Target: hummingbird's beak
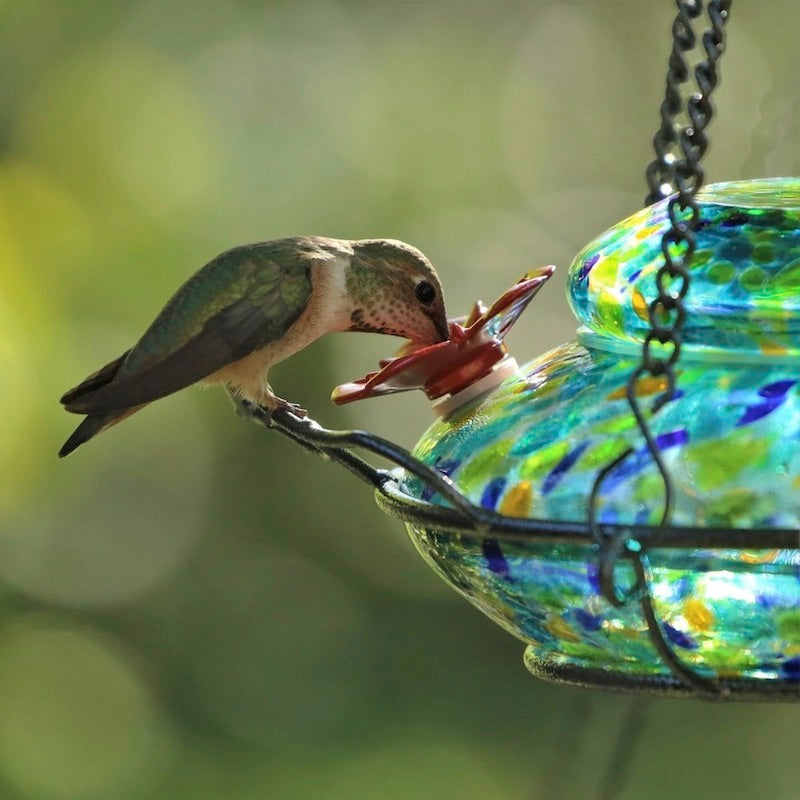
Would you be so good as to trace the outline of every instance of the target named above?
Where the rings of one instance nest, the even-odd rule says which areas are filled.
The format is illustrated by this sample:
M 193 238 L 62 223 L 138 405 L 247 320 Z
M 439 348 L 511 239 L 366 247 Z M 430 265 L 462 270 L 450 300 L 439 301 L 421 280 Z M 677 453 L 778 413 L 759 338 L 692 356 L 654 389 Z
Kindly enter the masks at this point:
M 448 321 L 445 315 L 443 315 L 434 319 L 434 325 L 436 330 L 439 335 L 441 341 L 447 341 L 450 337 L 450 330 Z

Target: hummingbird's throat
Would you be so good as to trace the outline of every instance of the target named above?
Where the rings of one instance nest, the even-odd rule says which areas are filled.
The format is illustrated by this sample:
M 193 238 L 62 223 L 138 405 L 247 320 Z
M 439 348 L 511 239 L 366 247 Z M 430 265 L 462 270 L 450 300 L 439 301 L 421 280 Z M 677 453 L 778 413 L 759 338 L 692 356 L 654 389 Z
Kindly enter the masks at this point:
M 351 324 L 349 328 L 350 331 L 379 333 L 386 334 L 391 334 L 396 332 L 385 329 L 386 327 L 378 324 L 377 320 L 368 319 L 364 309 L 358 308 L 353 311 L 350 316 L 350 320 Z

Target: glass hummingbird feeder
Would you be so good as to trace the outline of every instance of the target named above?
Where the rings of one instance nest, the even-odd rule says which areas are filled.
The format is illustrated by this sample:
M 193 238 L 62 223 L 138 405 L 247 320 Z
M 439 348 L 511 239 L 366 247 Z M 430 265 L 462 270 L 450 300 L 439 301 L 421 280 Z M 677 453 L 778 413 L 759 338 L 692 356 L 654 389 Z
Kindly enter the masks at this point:
M 729 2 L 709 4 L 717 44 L 697 73 L 705 95 L 690 100 L 693 129 L 682 131 L 685 159 L 676 163 L 666 153 L 674 119 L 664 117 L 660 157 L 649 172 L 654 202 L 667 175 L 678 188 L 678 194 L 651 204 L 588 244 L 574 259 L 567 278 L 569 302 L 580 323 L 577 338 L 521 366 L 508 353 L 502 339 L 553 271 L 552 266 L 528 274 L 487 309 L 478 304 L 464 321 L 452 322 L 450 341 L 423 348 L 408 346 L 364 379 L 337 388 L 333 399 L 340 403 L 418 388 L 426 392 L 439 416 L 411 453 L 367 433 L 334 433 L 280 411 L 274 422 L 283 433 L 327 454 L 376 486 L 380 507 L 406 522 L 416 549 L 443 579 L 483 612 L 526 643 L 525 663 L 535 675 L 566 683 L 719 699 L 800 700 L 800 183 L 799 179 L 769 179 L 718 184 L 696 191 L 702 176 L 698 163 L 706 144 L 701 131 L 710 118 L 707 98 L 717 79 L 712 69 L 721 51 L 721 27 Z M 374 469 L 341 445 L 364 447 L 392 459 L 402 469 L 389 472 Z
M 448 502 L 421 478 L 405 472 L 383 508 L 407 521 L 416 548 L 443 578 L 481 610 L 527 643 L 526 663 L 534 673 L 571 682 L 679 689 L 651 638 L 642 604 L 605 596 L 599 559 L 604 537 L 623 536 L 637 559 L 647 555 L 643 587 L 629 558 L 607 565 L 620 594 L 641 589 L 675 658 L 703 679 L 739 695 L 794 692 L 800 675 L 800 454 L 800 375 L 800 180 L 774 180 L 712 185 L 698 196 L 701 218 L 679 377 L 679 390 L 647 423 L 673 483 L 671 528 L 658 528 L 665 502 L 664 484 L 627 405 L 626 388 L 648 328 L 642 291 L 654 278 L 667 217 L 667 200 L 637 213 L 588 245 L 574 260 L 568 278 L 569 299 L 582 325 L 576 338 L 519 368 L 503 347 L 503 336 L 553 269 L 531 273 L 486 311 L 475 310 L 464 326 L 454 324 L 451 341 L 402 354 L 362 381 L 340 387 L 334 396 L 338 403 L 413 388 L 424 388 L 441 416 L 422 437 L 412 454 L 448 477 L 473 504 L 498 514 L 510 524 L 484 532 L 456 525 L 430 507 Z M 640 380 L 636 391 L 642 399 L 665 391 L 665 379 Z M 585 521 L 594 502 L 600 541 L 571 524 Z M 542 520 L 546 529 L 529 533 L 511 520 Z M 596 485 L 598 470 L 628 452 Z

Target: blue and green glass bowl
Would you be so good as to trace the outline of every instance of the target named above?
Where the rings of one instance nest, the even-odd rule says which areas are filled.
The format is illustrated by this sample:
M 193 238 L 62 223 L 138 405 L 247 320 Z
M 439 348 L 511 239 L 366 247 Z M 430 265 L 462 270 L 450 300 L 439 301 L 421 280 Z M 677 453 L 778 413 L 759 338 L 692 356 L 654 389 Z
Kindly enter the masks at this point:
M 526 663 L 538 674 L 558 674 L 572 681 L 639 686 L 673 679 L 653 644 L 639 603 L 616 607 L 604 598 L 598 579 L 598 546 L 587 533 L 589 496 L 598 473 L 629 447 L 632 454 L 607 474 L 596 497 L 599 523 L 630 528 L 632 539 L 658 528 L 664 508 L 664 483 L 643 440 L 626 399 L 626 384 L 640 362 L 641 343 L 648 330 L 646 303 L 656 295 L 655 274 L 663 262 L 660 240 L 668 224 L 664 201 L 634 215 L 588 245 L 573 261 L 568 280 L 569 300 L 582 325 L 577 339 L 528 363 L 494 390 L 433 423 L 413 452 L 423 462 L 448 475 L 472 502 L 509 518 L 576 524 L 576 535 L 509 537 L 494 531 L 484 534 L 410 521 L 408 529 L 419 552 L 445 580 L 491 618 L 528 644 Z M 677 368 L 677 394 L 648 421 L 672 481 L 674 501 L 669 529 L 698 532 L 693 546 L 675 546 L 663 529 L 658 546 L 648 547 L 650 596 L 666 642 L 688 668 L 711 680 L 793 696 L 800 692 L 800 534 L 800 417 L 800 180 L 776 179 L 713 185 L 698 196 L 701 211 L 697 251 L 692 262 L 685 344 Z M 413 475 L 404 475 L 399 490 L 409 503 L 447 504 Z M 662 378 L 641 379 L 636 390 L 643 410 L 666 388 Z M 633 567 L 623 560 L 616 576 L 622 586 L 633 583 Z M 783 531 L 779 546 L 766 545 L 770 531 Z M 726 537 L 703 540 L 702 531 L 729 531 Z M 761 545 L 753 550 L 751 532 L 759 531 Z

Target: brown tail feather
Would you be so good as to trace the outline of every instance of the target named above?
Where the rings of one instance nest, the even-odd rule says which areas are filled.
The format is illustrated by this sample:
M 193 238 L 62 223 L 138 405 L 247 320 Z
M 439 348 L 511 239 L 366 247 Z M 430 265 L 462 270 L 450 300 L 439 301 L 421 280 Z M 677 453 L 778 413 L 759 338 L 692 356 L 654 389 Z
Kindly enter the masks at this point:
M 90 415 L 84 419 L 70 436 L 59 451 L 57 455 L 61 458 L 66 456 L 99 433 L 125 419 L 144 406 L 139 406 L 116 413 L 103 415 Z

